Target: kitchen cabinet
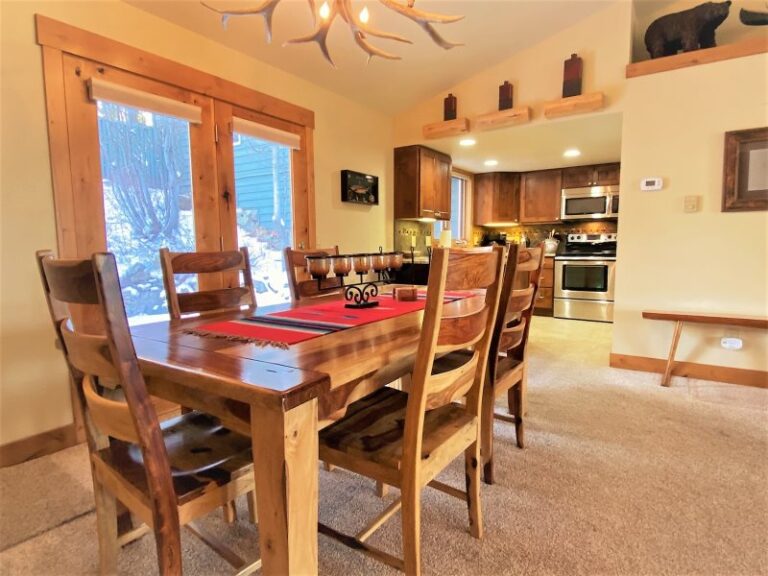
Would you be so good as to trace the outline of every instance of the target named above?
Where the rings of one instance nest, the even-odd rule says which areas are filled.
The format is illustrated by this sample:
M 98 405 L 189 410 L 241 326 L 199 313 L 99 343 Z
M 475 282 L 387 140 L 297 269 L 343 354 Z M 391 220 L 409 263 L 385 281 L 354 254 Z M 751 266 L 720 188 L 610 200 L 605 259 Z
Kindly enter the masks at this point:
M 496 173 L 475 174 L 473 190 L 474 223 L 477 227 L 496 223 L 516 223 L 519 219 L 520 174 L 514 173 L 496 172 Z
M 451 157 L 445 154 L 422 146 L 395 147 L 394 156 L 395 184 L 395 218 L 411 219 L 418 218 L 434 218 L 438 220 L 450 220 L 451 212 Z
M 553 297 L 554 277 L 554 257 L 545 257 L 541 274 L 539 286 L 534 307 L 534 312 L 540 315 L 546 315 L 551 316 L 553 312 L 553 307 L 554 301 Z
M 592 186 L 599 186 L 618 185 L 620 177 L 620 163 L 606 164 L 565 168 L 562 171 L 562 188 L 574 188 Z
M 561 170 L 547 170 L 524 173 L 521 180 L 520 195 L 520 212 L 519 219 L 521 223 L 547 223 L 560 221 L 561 189 Z

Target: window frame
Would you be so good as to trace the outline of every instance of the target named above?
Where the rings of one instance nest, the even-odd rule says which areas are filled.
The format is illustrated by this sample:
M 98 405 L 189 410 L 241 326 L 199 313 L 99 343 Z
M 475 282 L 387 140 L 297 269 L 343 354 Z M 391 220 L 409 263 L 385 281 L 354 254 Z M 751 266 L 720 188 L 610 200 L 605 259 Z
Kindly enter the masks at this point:
M 234 167 L 219 163 L 228 155 L 221 136 L 231 132 L 231 113 L 236 111 L 265 124 L 299 134 L 302 148 L 292 156 L 294 223 L 294 244 L 315 247 L 314 149 L 313 145 L 314 115 L 312 111 L 196 69 L 40 15 L 36 15 L 37 42 L 42 46 L 44 78 L 49 131 L 49 143 L 59 254 L 63 257 L 84 257 L 106 248 L 96 114 L 87 107 L 96 104 L 88 99 L 86 80 L 92 76 L 102 76 L 129 87 L 184 101 L 189 100 L 203 108 L 203 120 L 196 130 L 190 127 L 195 192 L 210 219 L 196 227 L 197 250 L 233 249 L 237 247 L 236 215 L 232 184 Z M 193 131 L 201 141 L 192 144 Z
M 453 167 L 451 174 L 451 178 L 458 178 L 464 182 L 463 190 L 462 215 L 462 220 L 459 227 L 462 231 L 462 240 L 464 240 L 469 244 L 471 240 L 473 231 L 471 214 L 472 212 L 472 194 L 473 174 Z

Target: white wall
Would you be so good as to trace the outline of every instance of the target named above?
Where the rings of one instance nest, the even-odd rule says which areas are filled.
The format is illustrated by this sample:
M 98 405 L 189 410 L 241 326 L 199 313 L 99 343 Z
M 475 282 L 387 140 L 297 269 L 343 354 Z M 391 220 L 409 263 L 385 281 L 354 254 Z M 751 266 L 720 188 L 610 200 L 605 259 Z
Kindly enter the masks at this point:
M 559 99 L 562 93 L 563 63 L 571 53 L 577 53 L 584 60 L 583 93 L 601 91 L 606 95 L 607 107 L 599 113 L 610 113 L 620 111 L 624 87 L 624 74 L 630 51 L 631 3 L 620 1 L 607 3 L 606 8 L 578 22 L 571 27 L 535 45 L 514 54 L 499 64 L 480 70 L 475 75 L 399 114 L 395 118 L 394 137 L 396 146 L 423 143 L 422 128 L 425 124 L 442 121 L 443 99 L 450 92 L 457 96 L 460 117 L 472 117 L 498 110 L 498 86 L 508 79 L 514 86 L 514 106 L 531 106 L 534 110 L 534 122 L 556 122 L 543 119 L 541 109 L 543 103 Z M 504 132 L 511 138 L 515 137 L 515 127 Z
M 641 310 L 654 309 L 705 311 L 768 316 L 768 212 L 721 212 L 724 133 L 728 131 L 768 126 L 768 55 L 765 54 L 630 79 L 625 92 L 622 152 L 622 209 L 619 225 L 618 261 L 613 353 L 665 358 L 671 337 L 672 323 L 641 319 Z M 677 356 L 677 360 L 768 371 L 768 340 L 764 330 L 738 330 L 690 325 L 684 329 Z M 718 347 L 721 336 L 737 333 L 746 339 L 743 351 L 729 352 Z M 656 192 L 639 192 L 639 180 L 650 175 L 665 178 L 664 190 Z M 695 213 L 683 213 L 683 200 L 686 195 L 702 196 L 702 211 Z
M 318 244 L 338 244 L 342 250 L 356 251 L 391 245 L 392 239 L 392 132 L 391 118 L 221 45 L 116 0 L 104 0 L 97 2 L 2 2 L 1 24 L 2 28 L 2 173 L 1 177 L 2 301 L 0 308 L 0 445 L 70 423 L 71 413 L 64 362 L 53 346 L 54 339 L 34 262 L 35 249 L 57 247 L 48 149 L 40 47 L 35 42 L 33 14 L 39 13 L 191 66 L 313 110 L 315 114 L 315 171 Z M 339 171 L 351 169 L 380 176 L 380 206 L 364 207 L 340 203 Z

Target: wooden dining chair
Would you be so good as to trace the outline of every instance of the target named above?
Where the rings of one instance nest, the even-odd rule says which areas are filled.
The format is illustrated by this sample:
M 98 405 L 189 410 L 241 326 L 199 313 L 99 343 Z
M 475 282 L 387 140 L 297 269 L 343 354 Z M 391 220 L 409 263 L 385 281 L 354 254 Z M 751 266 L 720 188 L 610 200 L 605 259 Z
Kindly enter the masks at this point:
M 150 400 L 130 335 L 114 255 L 101 253 L 84 260 L 56 260 L 50 251 L 37 252 L 37 259 L 46 298 L 58 341 L 69 367 L 83 414 L 90 457 L 96 509 L 100 574 L 116 574 L 118 548 L 152 530 L 155 536 L 159 567 L 161 575 L 179 575 L 182 571 L 180 526 L 185 525 L 243 574 L 259 569 L 260 561 L 250 565 L 192 522 L 243 494 L 253 494 L 254 482 L 250 440 L 225 428 L 212 417 L 194 412 L 160 423 Z M 118 500 L 146 525 L 118 537 L 116 507 Z
M 527 342 L 540 279 L 544 256 L 542 248 L 521 248 L 511 244 L 506 262 L 501 291 L 499 310 L 494 327 L 490 353 L 488 381 L 484 391 L 482 427 L 484 470 L 484 480 L 491 485 L 494 481 L 493 464 L 493 420 L 500 419 L 514 423 L 518 448 L 524 448 L 524 421 L 528 372 L 527 353 Z M 495 412 L 495 399 L 507 392 L 509 416 Z
M 322 286 L 323 290 L 319 290 L 317 280 L 311 279 L 307 271 L 306 256 L 339 255 L 338 245 L 330 248 L 320 248 L 308 250 L 294 249 L 288 246 L 284 250 L 284 261 L 291 297 L 293 301 L 325 295 L 339 293 L 341 286 L 341 280 L 335 276 L 323 280 Z M 332 289 L 338 286 L 338 290 Z
M 433 251 L 422 328 L 408 393 L 386 387 L 349 406 L 346 416 L 320 433 L 320 457 L 327 462 L 400 488 L 402 495 L 369 525 L 353 537 L 344 534 L 321 524 L 319 531 L 409 574 L 420 574 L 420 504 L 422 487 L 429 486 L 465 501 L 468 506 L 471 535 L 479 539 L 483 532 L 480 499 L 480 427 L 481 395 L 485 379 L 489 347 L 499 296 L 503 249 L 491 247 L 465 250 L 440 248 Z M 368 538 L 401 507 L 404 560 L 367 544 Z M 434 478 L 462 452 L 465 458 L 466 492 L 440 482 Z M 445 290 L 471 290 L 485 289 L 473 297 L 444 304 Z
M 172 319 L 179 319 L 183 314 L 215 312 L 240 308 L 245 305 L 256 308 L 256 300 L 248 250 L 245 246 L 238 250 L 214 252 L 172 252 L 167 248 L 160 248 L 160 258 L 169 313 Z M 175 276 L 183 274 L 220 274 L 226 274 L 234 286 L 210 290 L 202 290 L 195 292 L 177 292 Z M 238 278 L 242 272 L 242 285 Z

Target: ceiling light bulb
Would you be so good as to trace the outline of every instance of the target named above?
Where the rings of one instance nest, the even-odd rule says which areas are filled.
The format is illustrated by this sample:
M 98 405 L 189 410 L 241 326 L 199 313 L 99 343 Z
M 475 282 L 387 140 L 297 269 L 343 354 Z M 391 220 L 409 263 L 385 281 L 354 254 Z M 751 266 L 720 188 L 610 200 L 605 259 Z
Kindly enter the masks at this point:
M 360 11 L 359 18 L 362 23 L 367 23 L 369 20 L 369 12 L 367 6 Z
M 472 146 L 476 144 L 476 140 L 472 138 L 464 138 L 459 141 L 459 145 L 467 147 Z
M 496 166 L 498 165 L 498 161 L 493 159 L 489 159 L 491 160 L 486 160 L 484 163 L 485 166 Z
M 330 7 L 327 1 L 320 6 L 319 13 L 320 17 L 324 20 L 327 20 L 330 15 Z
M 571 148 L 564 151 L 563 156 L 567 158 L 572 158 L 579 157 L 581 154 L 580 150 L 579 150 L 575 148 Z

